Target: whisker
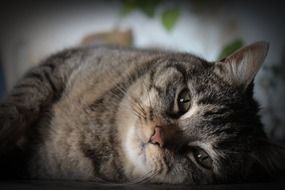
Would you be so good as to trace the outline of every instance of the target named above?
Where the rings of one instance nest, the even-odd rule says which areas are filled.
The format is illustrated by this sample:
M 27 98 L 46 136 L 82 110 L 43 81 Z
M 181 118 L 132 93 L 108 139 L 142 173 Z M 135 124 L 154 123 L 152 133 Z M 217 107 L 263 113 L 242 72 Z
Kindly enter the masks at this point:
M 137 101 L 136 104 L 140 110 L 144 115 L 146 115 L 146 111 L 145 110 L 139 101 Z
M 119 186 L 132 185 L 145 183 L 149 181 L 155 176 L 158 174 L 158 170 L 153 170 L 140 177 L 134 179 L 128 182 L 118 183 L 111 182 L 105 181 L 104 182 L 106 183 L 99 183 L 95 182 L 98 184 L 106 186 Z
M 131 103 L 131 105 L 135 114 L 138 118 L 146 118 L 147 113 L 146 112 L 146 111 L 138 100 L 133 97 L 129 94 L 128 93 L 128 85 L 129 87 L 128 80 L 125 79 L 132 78 L 129 72 L 131 71 L 127 69 L 126 69 L 125 73 L 127 73 L 123 76 L 121 76 L 117 73 L 113 71 L 113 74 L 112 73 L 110 74 L 115 76 L 115 77 L 109 77 L 107 82 L 109 81 L 114 88 L 114 90 L 111 90 L 111 92 L 114 96 L 114 97 L 119 99 L 123 97 L 121 95 L 125 96 Z M 112 79 L 115 78 L 116 78 L 116 81 Z M 120 92 L 122 94 L 119 94 Z M 117 93 L 118 91 L 119 93 Z M 124 82 L 125 81 L 127 82 Z

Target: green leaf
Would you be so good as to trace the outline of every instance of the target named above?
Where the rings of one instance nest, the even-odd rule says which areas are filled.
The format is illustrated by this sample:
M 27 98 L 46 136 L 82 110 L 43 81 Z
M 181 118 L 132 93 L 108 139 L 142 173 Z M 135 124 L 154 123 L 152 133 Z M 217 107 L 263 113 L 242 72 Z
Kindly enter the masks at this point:
M 233 53 L 237 50 L 241 48 L 242 46 L 243 48 L 244 43 L 241 39 L 237 39 L 235 40 L 234 40 L 231 42 L 225 45 L 221 52 L 220 53 L 218 57 L 218 60 L 224 59 L 225 58 Z
M 125 16 L 131 12 L 135 10 L 139 10 L 143 12 L 146 16 L 150 17 L 154 17 L 156 8 L 159 4 L 162 1 L 160 0 L 143 0 L 145 1 L 139 0 L 122 0 L 123 6 L 121 11 L 121 15 L 124 16 Z
M 123 0 L 122 3 L 122 7 L 121 14 L 122 16 L 126 16 L 131 12 L 136 9 L 137 5 L 136 6 L 136 1 L 134 0 Z
M 161 1 L 162 0 L 143 0 L 145 1 L 139 0 L 139 8 L 149 17 L 154 17 L 155 13 L 155 10 L 158 5 Z
M 174 8 L 166 10 L 162 13 L 161 17 L 162 21 L 162 23 L 164 27 L 167 31 L 171 31 L 174 27 L 180 15 L 180 13 L 178 9 L 177 8 Z
M 269 68 L 271 69 L 271 73 L 272 73 L 274 77 L 277 77 L 281 75 L 283 71 L 279 65 L 273 65 Z

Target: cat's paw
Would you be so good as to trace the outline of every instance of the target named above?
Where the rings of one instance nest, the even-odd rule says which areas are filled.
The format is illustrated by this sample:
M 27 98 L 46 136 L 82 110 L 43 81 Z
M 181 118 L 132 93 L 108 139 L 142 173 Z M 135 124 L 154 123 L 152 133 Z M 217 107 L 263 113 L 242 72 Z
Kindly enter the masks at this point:
M 6 103 L 0 105 L 0 146 L 2 147 L 14 142 L 15 143 L 21 134 L 25 125 L 25 121 L 24 121 L 19 109 L 14 105 Z

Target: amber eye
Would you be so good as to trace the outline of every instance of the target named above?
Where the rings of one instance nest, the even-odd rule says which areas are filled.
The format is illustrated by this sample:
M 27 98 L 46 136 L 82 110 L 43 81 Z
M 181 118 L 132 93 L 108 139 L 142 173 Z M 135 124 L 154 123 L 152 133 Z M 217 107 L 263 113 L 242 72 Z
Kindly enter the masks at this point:
M 179 110 L 179 113 L 182 114 L 183 114 L 188 111 L 191 105 L 191 99 L 190 94 L 188 89 L 183 89 L 178 96 L 177 102 Z
M 206 169 L 211 169 L 212 167 L 212 160 L 208 154 L 203 150 L 199 148 L 195 148 L 193 151 L 193 155 L 197 163 L 201 166 Z

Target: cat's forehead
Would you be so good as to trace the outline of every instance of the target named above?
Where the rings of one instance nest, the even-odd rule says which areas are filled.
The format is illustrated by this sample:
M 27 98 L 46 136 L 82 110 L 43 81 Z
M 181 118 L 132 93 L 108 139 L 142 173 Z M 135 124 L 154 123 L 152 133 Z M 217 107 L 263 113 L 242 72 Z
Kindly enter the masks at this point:
M 151 82 L 155 83 L 160 86 L 167 86 L 169 83 L 174 84 L 184 83 L 192 77 L 196 76 L 197 77 L 207 70 L 211 67 L 211 65 L 205 61 L 189 56 L 191 57 L 187 57 L 188 59 L 177 57 L 165 58 L 159 60 L 153 69 L 152 69 L 150 74 Z
M 197 74 L 202 72 L 206 69 L 210 68 L 212 65 L 212 64 L 198 57 L 192 56 L 194 55 L 185 54 L 179 55 L 181 54 L 177 55 L 176 55 L 162 58 L 157 61 L 157 65 L 155 69 L 160 73 L 164 73 L 168 70 L 175 69 L 180 72 L 186 72 L 194 74 L 196 73 Z
M 214 64 L 193 56 L 189 55 L 190 56 L 175 57 L 159 60 L 157 64 L 153 69 L 150 74 L 150 82 L 159 86 L 163 88 L 169 88 L 170 85 L 176 87 L 182 85 L 187 85 L 190 90 L 197 95 L 207 95 L 207 93 L 213 93 L 209 95 L 212 96 L 215 91 L 226 91 L 230 88 L 228 84 L 220 77 L 214 72 Z

